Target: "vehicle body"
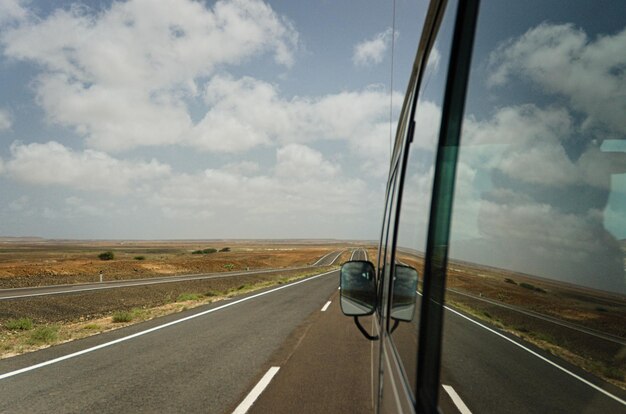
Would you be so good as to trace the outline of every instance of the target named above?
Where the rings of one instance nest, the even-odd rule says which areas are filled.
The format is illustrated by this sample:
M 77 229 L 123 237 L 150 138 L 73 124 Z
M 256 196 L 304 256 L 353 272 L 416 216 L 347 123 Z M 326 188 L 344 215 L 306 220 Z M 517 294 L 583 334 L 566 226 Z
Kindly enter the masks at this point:
M 376 412 L 415 412 L 462 411 L 445 382 L 467 389 L 482 387 L 472 371 L 485 369 L 483 376 L 494 384 L 477 391 L 469 408 L 478 412 L 561 411 L 624 412 L 624 333 L 619 326 L 626 326 L 623 240 L 626 233 L 626 173 L 624 111 L 626 107 L 626 17 L 616 1 L 593 7 L 583 2 L 561 2 L 435 1 L 430 3 L 398 125 L 389 173 L 377 265 L 362 261 L 346 262 L 341 275 L 342 308 L 369 340 L 376 340 L 373 359 L 373 401 Z M 448 320 L 459 315 L 512 346 L 492 361 L 470 348 L 455 350 L 457 330 L 446 332 Z M 547 375 L 528 379 L 515 369 L 518 349 L 559 369 L 574 385 L 559 385 L 561 396 L 549 395 L 556 382 Z M 569 366 L 568 352 L 587 359 L 587 348 L 603 348 L 604 368 L 587 373 Z M 552 331 L 566 339 L 537 340 L 543 333 Z M 548 342 L 555 347 L 555 363 L 544 353 Z M 571 314 L 590 308 L 590 316 L 576 320 Z M 371 325 L 359 322 L 358 316 L 372 315 Z M 610 312 L 615 320 L 604 325 L 599 322 Z M 504 316 L 489 320 L 494 309 Z M 469 361 L 467 368 L 453 361 Z M 520 320 L 524 328 L 514 325 L 513 320 Z

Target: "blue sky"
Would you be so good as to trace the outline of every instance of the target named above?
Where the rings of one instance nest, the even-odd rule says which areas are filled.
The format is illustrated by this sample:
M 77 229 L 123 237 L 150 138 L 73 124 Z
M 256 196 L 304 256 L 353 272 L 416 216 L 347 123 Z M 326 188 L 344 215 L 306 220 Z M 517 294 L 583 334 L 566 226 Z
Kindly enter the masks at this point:
M 0 194 L 0 235 L 75 238 L 377 238 L 381 218 L 389 150 L 389 121 L 392 3 L 376 1 L 363 2 L 333 1 L 306 2 L 249 0 L 201 2 L 187 0 L 108 2 L 88 2 L 0 0 Z M 426 8 L 425 1 L 397 1 L 393 118 L 399 111 Z

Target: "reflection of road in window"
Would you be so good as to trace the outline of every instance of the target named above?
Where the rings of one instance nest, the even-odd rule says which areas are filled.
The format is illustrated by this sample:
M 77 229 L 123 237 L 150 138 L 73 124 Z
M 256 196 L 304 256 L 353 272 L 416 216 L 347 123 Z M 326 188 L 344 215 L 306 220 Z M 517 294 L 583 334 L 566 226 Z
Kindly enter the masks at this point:
M 626 54 L 614 52 L 626 49 L 626 21 L 609 8 L 590 13 L 582 2 L 556 2 L 547 7 L 541 2 L 516 5 L 513 13 L 498 2 L 483 2 L 479 19 L 463 125 L 455 194 L 447 285 L 446 303 L 484 322 L 497 326 L 590 372 L 594 375 L 626 389 L 624 347 L 626 340 L 626 284 L 624 276 L 624 253 L 626 234 L 626 85 L 623 69 L 626 65 Z M 566 395 L 572 390 L 558 389 L 546 378 L 534 378 L 535 385 L 516 379 L 505 379 L 516 388 Z M 507 366 L 488 366 L 482 361 L 474 361 L 477 371 L 458 379 L 452 371 L 446 371 L 450 381 L 472 382 L 473 375 L 488 375 L 508 370 Z M 568 397 L 575 410 L 593 407 L 593 402 Z M 443 366 L 459 357 L 451 346 L 444 354 Z M 482 351 L 468 342 L 464 355 L 478 357 Z M 506 397 L 497 403 L 502 411 L 515 411 Z M 444 333 L 444 341 L 459 341 L 458 334 L 449 330 Z

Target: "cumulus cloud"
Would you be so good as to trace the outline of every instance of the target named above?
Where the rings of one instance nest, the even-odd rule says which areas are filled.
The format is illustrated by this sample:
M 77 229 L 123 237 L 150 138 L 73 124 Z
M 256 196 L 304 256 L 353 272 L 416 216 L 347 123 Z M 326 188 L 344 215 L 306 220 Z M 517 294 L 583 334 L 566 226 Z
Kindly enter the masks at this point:
M 171 216 L 184 217 L 193 217 L 193 211 L 203 214 L 208 217 L 214 216 L 237 221 L 247 217 L 254 217 L 256 221 L 269 216 L 275 218 L 301 218 L 303 213 L 309 214 L 335 216 L 371 213 L 373 196 L 363 180 L 345 178 L 337 179 L 339 170 L 323 157 L 320 152 L 300 144 L 291 144 L 276 150 L 276 167 L 267 174 L 257 174 L 253 176 L 227 169 L 207 169 L 197 174 L 178 174 L 164 181 L 162 186 L 150 197 L 150 201 Z
M 14 0 L 0 0 L 0 25 L 13 22 L 18 22 L 23 20 L 27 18 L 28 14 L 27 10 L 24 8 L 23 4 L 26 1 Z
M 388 150 L 389 118 L 388 96 L 383 89 L 371 87 L 358 91 L 337 93 L 314 98 L 298 98 L 287 99 L 281 96 L 278 88 L 272 84 L 249 77 L 235 79 L 229 76 L 215 76 L 208 82 L 204 96 L 206 103 L 211 108 L 194 129 L 186 143 L 209 151 L 234 152 L 251 149 L 257 146 L 293 143 L 305 143 L 317 140 L 344 140 L 349 142 L 354 151 L 365 158 L 379 159 Z M 398 92 L 394 97 L 396 110 L 402 101 Z
M 375 35 L 373 38 L 358 43 L 354 48 L 352 60 L 355 65 L 360 66 L 366 66 L 378 64 L 382 62 L 384 55 L 392 40 L 393 32 L 391 28 L 388 29 Z
M 509 40 L 496 49 L 490 57 L 491 74 L 488 80 L 491 85 L 502 85 L 515 74 L 530 81 L 548 92 L 563 96 L 568 99 L 572 109 L 583 113 L 587 116 L 584 125 L 587 129 L 600 128 L 623 135 L 626 131 L 626 73 L 623 69 L 626 65 L 626 29 L 613 35 L 599 36 L 595 39 L 590 39 L 584 31 L 571 24 L 559 24 L 544 23 L 529 30 L 518 38 Z
M 44 144 L 34 143 L 26 145 L 15 143 L 11 146 L 11 158 L 6 163 L 5 169 L 8 174 L 18 180 L 26 183 L 40 185 L 61 185 L 75 189 L 97 191 L 113 194 L 123 194 L 135 190 L 146 190 L 151 180 L 161 179 L 170 175 L 170 167 L 153 160 L 149 162 L 118 160 L 104 153 L 93 150 L 78 152 L 53 141 Z
M 298 144 L 290 144 L 282 148 L 278 148 L 276 156 L 277 160 L 275 169 L 278 176 L 297 181 L 304 180 L 314 177 L 320 177 L 331 178 L 335 176 L 339 173 L 339 167 L 323 159 L 322 153 L 304 145 Z
M 188 0 L 169 0 L 157 3 L 145 0 L 133 0 L 126 2 L 114 2 L 109 9 L 97 14 L 85 7 L 74 6 L 68 10 L 57 10 L 44 19 L 32 19 L 2 32 L 1 39 L 6 57 L 38 63 L 44 70 L 35 83 L 37 98 L 51 121 L 74 128 L 93 148 L 108 151 L 122 150 L 142 145 L 158 145 L 178 143 L 189 131 L 192 125 L 184 100 L 197 94 L 199 80 L 211 75 L 217 67 L 239 64 L 255 56 L 271 52 L 278 64 L 289 66 L 293 63 L 293 54 L 298 42 L 298 35 L 292 24 L 261 1 L 251 0 L 218 1 L 211 9 L 202 3 Z
M 7 110 L 3 109 L 0 109 L 0 132 L 10 129 L 12 125 L 12 118 L 10 114 Z

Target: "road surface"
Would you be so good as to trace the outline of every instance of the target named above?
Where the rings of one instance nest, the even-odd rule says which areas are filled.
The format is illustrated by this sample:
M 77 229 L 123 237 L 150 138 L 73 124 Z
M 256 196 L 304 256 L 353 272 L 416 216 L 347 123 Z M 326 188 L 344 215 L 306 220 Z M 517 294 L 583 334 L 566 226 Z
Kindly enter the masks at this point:
M 344 251 L 333 251 L 323 256 L 312 265 L 307 266 L 273 269 L 227 272 L 192 274 L 149 278 L 120 280 L 89 283 L 84 283 L 65 285 L 58 285 L 4 289 L 0 289 L 0 300 L 7 300 L 21 298 L 65 294 L 129 287 L 134 286 L 141 286 L 195 280 L 200 280 L 233 277 L 234 276 L 288 272 L 296 270 L 309 270 L 317 267 L 333 265 Z
M 21 413 L 65 412 L 176 412 L 229 413 L 238 408 L 265 375 L 273 369 L 273 377 L 250 408 L 251 413 L 274 412 L 278 413 L 367 412 L 371 410 L 372 351 L 378 344 L 362 337 L 350 318 L 341 316 L 338 304 L 338 272 L 334 271 L 320 276 L 158 319 L 115 331 L 0 361 L 0 412 Z M 544 413 L 598 412 L 609 413 L 625 412 L 624 393 L 559 360 L 478 323 L 449 309 L 445 321 L 442 383 L 452 388 L 473 413 L 529 412 Z M 441 390 L 443 407 L 453 407 L 448 393 Z M 67 358 L 55 363 L 53 358 Z

